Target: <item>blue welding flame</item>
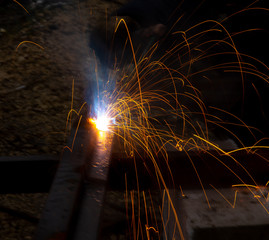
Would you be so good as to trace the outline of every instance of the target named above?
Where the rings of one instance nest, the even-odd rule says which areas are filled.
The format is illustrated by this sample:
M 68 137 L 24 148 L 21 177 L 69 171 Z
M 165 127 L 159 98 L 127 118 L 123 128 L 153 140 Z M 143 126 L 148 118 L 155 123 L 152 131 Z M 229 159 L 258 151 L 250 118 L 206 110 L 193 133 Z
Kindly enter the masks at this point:
M 111 99 L 111 95 L 112 95 L 115 88 L 115 81 L 110 77 L 109 73 L 109 69 L 103 69 L 100 71 L 99 69 L 98 74 L 93 74 L 90 80 L 90 85 L 88 89 L 87 97 L 87 101 L 90 106 L 90 108 L 89 117 L 95 119 L 95 120 L 99 119 L 102 122 L 100 119 L 109 119 L 110 124 L 114 124 L 114 120 L 110 117 L 112 116 L 108 116 L 109 109 Z

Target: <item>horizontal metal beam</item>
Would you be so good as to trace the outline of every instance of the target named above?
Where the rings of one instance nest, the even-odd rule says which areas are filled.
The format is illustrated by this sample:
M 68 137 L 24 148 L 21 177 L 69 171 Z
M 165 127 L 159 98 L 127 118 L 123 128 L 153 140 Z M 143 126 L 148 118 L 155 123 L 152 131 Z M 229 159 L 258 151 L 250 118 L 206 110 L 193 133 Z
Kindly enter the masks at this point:
M 0 157 L 0 193 L 25 193 L 44 192 L 48 192 L 50 188 L 59 162 L 59 156 L 23 156 L 21 157 Z
M 201 185 L 197 175 L 196 170 L 205 188 L 211 188 L 210 184 L 221 187 L 229 187 L 233 184 L 242 183 L 241 180 L 249 184 L 254 184 L 252 178 L 260 185 L 264 185 L 268 181 L 269 171 L 269 150 L 259 150 L 254 153 L 243 151 L 235 153 L 230 156 L 220 154 L 216 151 L 191 151 L 186 153 L 182 152 L 168 152 L 168 160 L 160 156 L 156 161 L 161 173 L 165 179 L 166 187 L 178 189 L 181 187 L 187 189 L 200 189 Z M 109 188 L 113 190 L 125 190 L 125 173 L 126 175 L 129 189 L 137 189 L 136 174 L 138 177 L 140 189 L 159 188 L 156 179 L 156 174 L 155 167 L 151 159 L 135 157 L 136 167 L 132 158 L 127 158 L 119 154 L 113 154 L 110 166 L 109 181 Z
M 200 152 L 188 152 L 189 157 L 183 152 L 168 152 L 168 165 L 161 156 L 157 161 L 158 165 L 167 182 L 168 186 L 172 187 L 174 181 L 177 188 L 180 185 L 190 189 L 201 188 L 190 160 L 192 160 L 205 186 L 208 184 L 215 184 L 221 187 L 228 187 L 232 184 L 240 182 L 237 177 L 220 162 L 220 160 L 241 176 L 247 181 L 250 179 L 240 165 L 227 156 L 219 155 L 216 151 Z M 56 171 L 59 163 L 58 157 L 54 156 L 24 156 L 22 157 L 0 157 L 0 193 L 20 193 L 49 192 Z M 109 174 L 109 188 L 117 190 L 125 190 L 125 172 L 127 177 L 129 187 L 136 189 L 136 175 L 135 171 L 134 160 L 123 155 L 112 153 Z M 269 159 L 269 150 L 260 150 L 255 154 L 251 154 L 244 151 L 233 154 L 233 157 L 246 168 L 258 183 L 263 184 L 268 181 L 269 165 L 264 159 Z M 151 160 L 146 158 L 143 159 L 136 157 L 137 170 L 140 181 L 140 187 L 147 188 L 157 187 L 154 168 Z M 173 181 L 169 172 L 168 166 L 169 166 L 173 176 Z M 261 154 L 264 158 L 259 157 Z

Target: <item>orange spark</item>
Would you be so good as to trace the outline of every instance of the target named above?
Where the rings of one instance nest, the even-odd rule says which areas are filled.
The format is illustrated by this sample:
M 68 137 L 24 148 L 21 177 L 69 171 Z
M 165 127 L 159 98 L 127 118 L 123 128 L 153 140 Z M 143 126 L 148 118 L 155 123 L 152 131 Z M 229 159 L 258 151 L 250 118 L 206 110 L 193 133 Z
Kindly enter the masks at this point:
M 45 50 L 43 49 L 45 48 L 40 45 L 32 41 L 24 41 L 20 42 L 16 48 L 16 52 L 20 46 L 25 43 L 29 43 L 33 44 L 37 46 L 43 50 Z
M 26 9 L 22 4 L 15 0 L 13 0 L 13 1 L 23 8 L 27 13 L 28 14 L 30 15 L 28 11 Z

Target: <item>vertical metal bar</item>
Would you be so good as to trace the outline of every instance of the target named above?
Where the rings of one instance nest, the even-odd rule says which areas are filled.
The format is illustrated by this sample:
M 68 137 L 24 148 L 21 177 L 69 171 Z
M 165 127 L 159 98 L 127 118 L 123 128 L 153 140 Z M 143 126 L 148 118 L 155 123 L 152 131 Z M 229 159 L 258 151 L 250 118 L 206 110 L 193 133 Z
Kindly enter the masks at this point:
M 66 240 L 69 233 L 72 228 L 71 224 L 77 205 L 78 200 L 80 197 L 83 180 L 82 170 L 85 164 L 85 160 L 88 156 L 88 152 L 94 148 L 95 136 L 94 131 L 80 127 L 74 136 L 76 137 L 72 151 L 65 149 L 55 178 L 41 219 L 39 225 L 35 238 L 37 240 L 61 239 Z M 71 139 L 70 144 L 72 145 L 74 139 Z
M 107 176 L 108 175 L 109 165 L 111 159 L 112 141 L 112 135 L 104 132 L 99 132 L 97 139 L 97 145 L 94 153 L 87 165 L 86 177 L 84 187 L 84 192 L 79 211 L 73 238 L 71 239 L 78 240 L 95 240 L 99 239 L 102 214 L 104 196 L 105 196 Z

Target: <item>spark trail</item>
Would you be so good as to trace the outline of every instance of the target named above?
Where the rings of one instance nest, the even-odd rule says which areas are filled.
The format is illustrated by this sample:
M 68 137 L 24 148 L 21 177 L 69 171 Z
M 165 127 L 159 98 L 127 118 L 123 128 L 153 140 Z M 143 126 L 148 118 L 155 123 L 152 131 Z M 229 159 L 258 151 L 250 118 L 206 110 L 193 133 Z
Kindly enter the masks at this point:
M 172 44 L 160 56 L 158 52 L 161 48 L 161 41 L 156 41 L 143 56 L 137 57 L 128 28 L 124 20 L 120 20 L 115 29 L 115 35 L 119 25 L 123 23 L 128 34 L 127 42 L 133 55 L 133 62 L 119 70 L 115 61 L 114 68 L 107 76 L 106 80 L 98 81 L 99 90 L 98 99 L 99 105 L 97 109 L 96 116 L 89 119 L 90 122 L 103 131 L 109 131 L 117 135 L 124 147 L 123 152 L 135 160 L 136 156 L 142 157 L 146 156 L 154 164 L 156 179 L 161 189 L 164 189 L 171 204 L 171 208 L 176 218 L 176 223 L 182 239 L 184 238 L 180 222 L 180 218 L 177 214 L 157 160 L 161 156 L 166 160 L 169 171 L 169 161 L 167 151 L 180 151 L 185 152 L 188 158 L 188 151 L 202 151 L 217 150 L 214 158 L 236 176 L 243 186 L 247 187 L 250 192 L 254 193 L 244 179 L 219 158 L 220 155 L 227 155 L 251 178 L 254 188 L 259 186 L 246 168 L 233 156 L 233 152 L 244 151 L 259 155 L 257 150 L 269 147 L 262 144 L 266 139 L 256 139 L 256 143 L 252 146 L 246 146 L 240 136 L 233 132 L 234 127 L 245 129 L 251 137 L 256 138 L 257 129 L 248 125 L 237 116 L 227 110 L 217 106 L 209 106 L 205 93 L 200 83 L 207 79 L 215 87 L 220 83 L 218 77 L 215 73 L 227 74 L 234 73 L 239 80 L 242 92 L 244 93 L 245 83 L 254 79 L 268 83 L 269 77 L 265 71 L 269 69 L 264 63 L 246 54 L 239 52 L 233 39 L 237 34 L 245 34 L 247 30 L 240 33 L 231 34 L 225 27 L 223 23 L 211 20 L 204 21 L 183 31 L 175 31 L 172 35 Z M 211 130 L 216 128 L 224 130 L 225 134 L 237 142 L 237 148 L 224 150 L 214 142 L 214 135 Z M 142 231 L 140 219 L 136 220 L 132 211 L 131 224 L 134 239 L 138 239 Z M 198 181 L 204 191 L 205 198 L 210 206 L 202 180 L 194 163 L 190 159 Z M 147 214 L 146 236 L 150 240 L 149 230 L 158 233 L 155 228 L 149 226 Z M 148 212 L 144 192 L 142 201 L 138 201 L 138 213 L 144 200 L 145 212 Z M 226 199 L 219 191 L 212 186 L 227 202 L 234 209 L 236 202 L 236 192 L 233 204 Z M 136 175 L 138 184 L 137 196 L 140 200 L 139 179 Z M 134 204 L 134 192 L 131 195 L 133 212 Z M 113 88 L 105 88 L 113 82 Z M 258 200 L 267 212 L 268 211 L 262 202 Z M 105 102 L 103 110 L 101 104 Z M 219 98 L 223 97 L 220 91 Z

